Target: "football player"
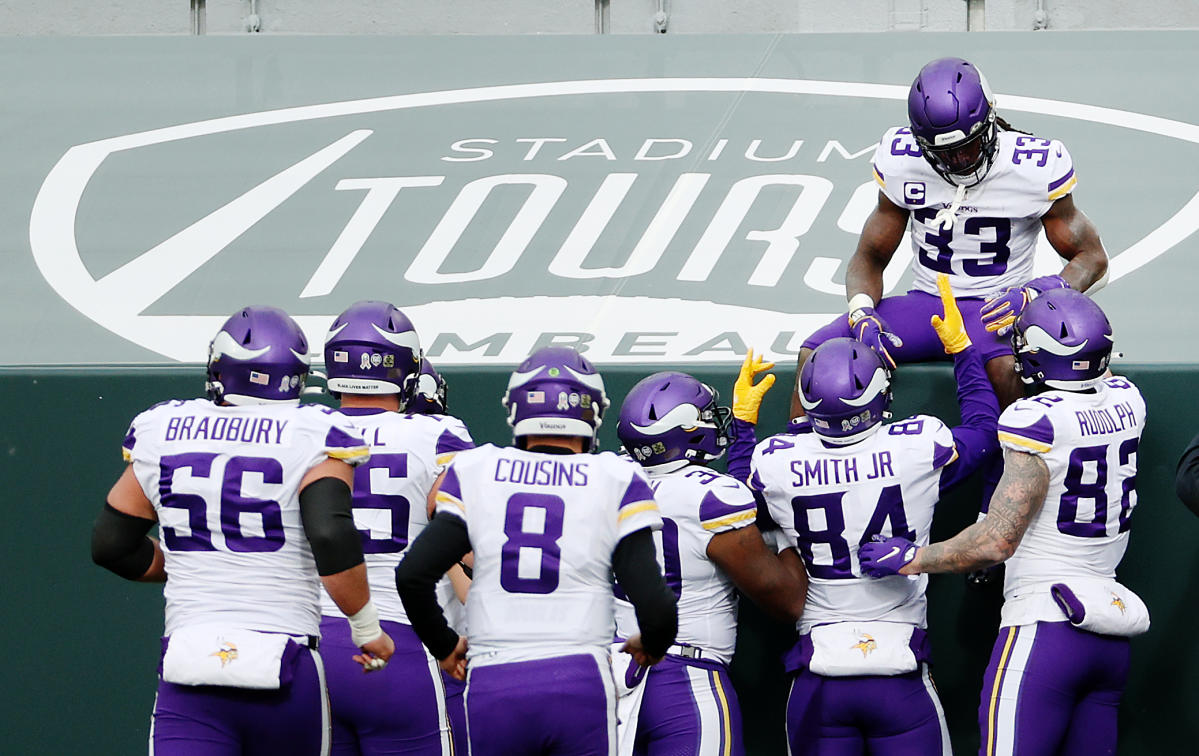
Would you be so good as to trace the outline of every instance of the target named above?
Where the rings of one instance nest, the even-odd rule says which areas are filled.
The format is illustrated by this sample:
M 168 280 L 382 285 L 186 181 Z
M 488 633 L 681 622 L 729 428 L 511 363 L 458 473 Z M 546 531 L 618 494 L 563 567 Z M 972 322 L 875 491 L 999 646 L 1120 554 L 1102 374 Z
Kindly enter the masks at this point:
M 333 717 L 333 753 L 349 756 L 377 754 L 449 754 L 466 749 L 462 684 L 444 674 L 413 632 L 395 589 L 394 570 L 408 545 L 428 523 L 432 508 L 426 503 L 437 476 L 456 452 L 475 446 L 463 423 L 452 417 L 402 414 L 398 411 L 414 391 L 421 365 L 419 338 L 410 320 L 394 305 L 379 301 L 358 301 L 333 321 L 323 346 L 328 388 L 340 401 L 340 413 L 350 418 L 370 445 L 371 459 L 355 470 L 353 510 L 365 557 L 371 589 L 384 628 L 397 646 L 388 668 L 365 680 L 359 670 L 338 656 L 353 645 L 349 626 L 333 600 L 326 593 L 321 628 L 324 648 L 334 654 L 326 670 Z M 445 594 L 442 602 L 458 600 Z
M 892 369 L 898 363 L 942 359 L 940 344 L 927 323 L 938 307 L 936 276 L 949 275 L 970 336 L 1004 407 L 1022 395 L 1022 386 L 1014 371 L 1010 344 L 1002 336 L 1026 305 L 1042 292 L 1067 287 L 1080 292 L 1099 287 L 1107 272 L 1107 256 L 1094 225 L 1075 205 L 1071 192 L 1078 181 L 1070 155 L 1059 140 L 1039 138 L 1014 129 L 997 114 L 995 99 L 984 76 L 975 66 L 959 58 L 942 58 L 924 65 L 910 88 L 908 100 L 909 126 L 888 129 L 875 152 L 872 172 L 880 188 L 877 205 L 866 221 L 845 276 L 849 314 L 816 331 L 802 344 L 796 376 L 816 346 L 831 338 L 853 336 L 872 347 Z M 911 237 L 914 279 L 911 292 L 883 299 L 883 273 L 907 232 Z M 1052 248 L 1067 262 L 1059 274 L 1033 278 L 1033 265 L 1038 236 L 1042 228 Z M 797 393 L 792 398 L 792 417 L 804 413 Z
M 352 466 L 366 462 L 370 453 L 357 430 L 331 410 L 317 405 L 297 406 L 309 368 L 307 340 L 295 322 L 277 307 L 246 307 L 227 320 L 209 346 L 207 399 L 165 401 L 136 416 L 122 445 L 128 465 L 111 491 L 93 529 L 92 560 L 126 579 L 165 583 L 166 619 L 160 677 L 151 726 L 151 752 L 199 754 L 327 754 L 329 718 L 321 659 L 317 652 L 320 629 L 320 584 L 349 620 L 349 654 L 367 670 L 383 667 L 394 649 L 371 599 L 361 544 L 351 518 Z M 146 535 L 155 523 L 161 527 L 161 543 Z
M 397 586 L 412 626 L 445 670 L 467 680 L 466 709 L 471 752 L 474 756 L 534 754 L 613 755 L 616 745 L 616 702 L 609 647 L 614 634 L 613 573 L 635 608 L 640 634 L 628 638 L 626 648 L 641 665 L 658 662 L 674 642 L 677 628 L 676 601 L 658 566 L 652 533 L 663 526 L 651 489 L 638 466 L 609 452 L 590 455 L 608 402 L 601 377 L 587 359 L 568 347 L 549 347 L 535 351 L 512 375 L 503 400 L 515 439 L 513 447 L 484 446 L 459 453 L 440 479 L 435 518 L 410 547 L 396 571 Z M 467 606 L 467 638 L 449 628 L 435 597 L 434 582 L 467 552 L 474 550 L 474 574 Z
M 798 548 L 810 580 L 807 603 L 798 626 L 800 640 L 785 660 L 793 679 L 785 717 L 791 753 L 950 754 L 951 750 L 943 712 L 929 673 L 926 627 L 926 577 L 871 580 L 858 568 L 860 549 L 879 533 L 927 544 L 935 505 L 943 492 L 962 481 L 998 450 L 996 435 L 998 404 L 958 310 L 946 276 L 938 278 L 944 317 L 932 315 L 931 323 L 945 351 L 953 357 L 962 424 L 951 429 L 934 416 L 918 415 L 896 423 L 882 423 L 891 399 L 888 368 L 877 353 L 851 338 L 832 339 L 818 347 L 801 371 L 800 391 L 812 432 L 776 435 L 759 443 L 752 455 L 750 486 L 761 492 L 773 518 Z
M 890 582 L 929 572 L 964 572 L 1007 561 L 1000 629 L 984 680 L 979 711 L 982 754 L 1113 754 L 1116 748 L 1117 710 L 1129 669 L 1129 638 L 1148 629 L 1149 617 L 1143 601 L 1115 580 L 1115 570 L 1125 551 L 1136 497 L 1137 451 L 1145 420 L 1145 403 L 1137 388 L 1124 377 L 1104 377 L 1112 350 L 1112 328 L 1098 305 L 1078 292 L 1066 289 L 1045 292 L 1027 307 L 1015 323 L 1013 338 L 1021 378 L 1042 391 L 1008 407 L 999 419 L 999 438 L 1005 453 L 1005 471 L 984 519 L 944 542 L 919 547 L 910 537 L 898 533 L 861 547 L 862 571 Z
M 643 379 L 630 390 L 622 405 L 616 432 L 627 452 L 643 466 L 663 518 L 663 529 L 656 535 L 667 581 L 678 601 L 679 633 L 663 661 L 640 678 L 636 668 L 627 679 L 640 680 L 639 702 L 621 708 L 620 736 L 622 753 L 657 755 L 688 753 L 697 756 L 743 755 L 740 708 L 728 672 L 737 639 L 737 587 L 778 618 L 794 623 L 801 613 L 807 588 L 806 574 L 793 547 L 778 556 L 766 544 L 755 523 L 757 505 L 752 492 L 743 484 L 706 466 L 723 455 L 728 442 L 729 408 L 717 406 L 717 391 L 688 374 L 662 371 Z M 638 633 L 633 609 L 618 586 L 617 638 L 628 638 Z M 617 668 L 618 677 L 628 671 Z
M 413 393 L 404 406 L 404 411 L 413 414 L 438 415 L 444 415 L 448 413 L 448 388 L 444 377 L 436 370 L 428 359 L 421 357 L 420 367 Z

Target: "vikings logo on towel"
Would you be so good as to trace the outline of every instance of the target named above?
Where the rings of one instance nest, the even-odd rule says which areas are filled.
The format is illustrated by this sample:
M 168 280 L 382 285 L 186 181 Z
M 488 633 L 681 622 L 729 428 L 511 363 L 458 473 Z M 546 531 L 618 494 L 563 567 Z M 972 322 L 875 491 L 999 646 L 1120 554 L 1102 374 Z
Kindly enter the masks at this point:
M 222 645 L 218 650 L 214 652 L 210 655 L 219 658 L 220 662 L 222 668 L 238 658 L 238 650 L 236 644 L 226 641 Z

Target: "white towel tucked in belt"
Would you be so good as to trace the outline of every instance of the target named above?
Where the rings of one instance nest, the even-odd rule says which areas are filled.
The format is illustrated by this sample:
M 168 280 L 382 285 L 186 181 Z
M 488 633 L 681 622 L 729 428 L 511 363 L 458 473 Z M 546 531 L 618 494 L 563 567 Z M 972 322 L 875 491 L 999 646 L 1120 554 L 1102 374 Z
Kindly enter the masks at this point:
M 192 626 L 178 629 L 170 635 L 163 661 L 162 679 L 167 682 L 184 685 L 214 685 L 254 689 L 278 689 L 280 685 L 281 662 L 288 643 L 294 642 L 289 636 L 275 633 L 264 633 L 243 629 L 233 629 L 216 626 Z

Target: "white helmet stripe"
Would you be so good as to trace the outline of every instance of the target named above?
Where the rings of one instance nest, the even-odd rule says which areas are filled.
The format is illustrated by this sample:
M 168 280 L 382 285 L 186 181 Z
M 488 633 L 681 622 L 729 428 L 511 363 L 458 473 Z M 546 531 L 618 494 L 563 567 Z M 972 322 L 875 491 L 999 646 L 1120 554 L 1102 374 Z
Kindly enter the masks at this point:
M 877 368 L 869 384 L 857 399 L 851 399 L 847 398 L 841 399 L 844 403 L 852 407 L 858 407 L 866 405 L 875 399 L 878 395 L 886 390 L 888 383 L 888 378 L 886 372 L 883 368 Z
M 598 373 L 588 374 L 578 372 L 568 366 L 563 366 L 574 378 L 592 390 L 600 392 L 604 392 L 604 386 L 602 378 Z
M 250 360 L 266 354 L 270 349 L 269 345 L 256 349 L 252 349 L 239 344 L 227 331 L 221 330 L 213 340 L 210 349 L 210 361 L 226 355 L 238 360 Z
M 1088 341 L 1073 347 L 1062 344 L 1054 338 L 1040 326 L 1032 325 L 1022 334 L 1027 346 L 1021 351 L 1027 351 L 1031 349 L 1042 349 L 1056 356 L 1069 356 L 1074 355 L 1088 346 Z
M 310 365 L 310 358 L 308 354 L 304 353 L 297 352 L 296 350 L 289 348 L 289 350 L 299 361 L 305 365 Z
M 800 390 L 799 394 L 802 405 L 806 411 L 809 411 L 818 408 L 822 403 L 824 399 L 818 399 L 811 403 Z
M 648 435 L 658 435 L 678 427 L 690 428 L 701 425 L 699 418 L 699 408 L 692 404 L 685 403 L 679 405 L 672 409 L 665 415 L 656 421 L 646 426 L 641 426 L 631 423 L 631 427 L 638 432 Z M 704 427 L 710 427 L 711 423 L 703 423 Z
M 415 352 L 420 352 L 419 338 L 414 330 L 408 330 L 398 333 L 392 333 L 384 330 L 372 323 L 372 327 L 381 336 L 393 345 L 400 347 L 407 348 Z
M 348 321 L 335 328 L 331 328 L 328 332 L 324 340 L 326 344 L 333 340 L 342 330 L 348 326 Z

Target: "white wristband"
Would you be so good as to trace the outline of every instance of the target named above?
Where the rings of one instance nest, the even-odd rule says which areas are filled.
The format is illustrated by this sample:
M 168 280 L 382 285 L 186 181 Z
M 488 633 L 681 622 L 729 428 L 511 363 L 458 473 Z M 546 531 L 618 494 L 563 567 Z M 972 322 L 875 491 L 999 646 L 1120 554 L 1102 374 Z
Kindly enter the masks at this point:
M 848 300 L 848 311 L 851 313 L 861 309 L 875 307 L 875 302 L 871 296 L 863 292 L 856 294 Z
M 384 634 L 380 624 L 378 612 L 372 601 L 368 600 L 359 611 L 352 615 L 348 616 L 352 637 L 352 642 L 359 647 L 377 639 Z

